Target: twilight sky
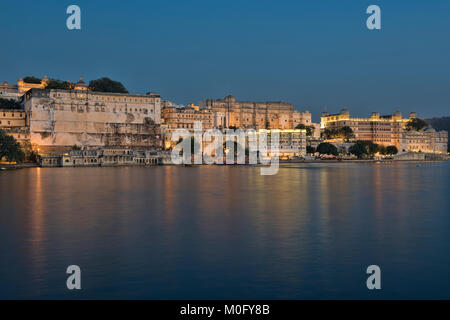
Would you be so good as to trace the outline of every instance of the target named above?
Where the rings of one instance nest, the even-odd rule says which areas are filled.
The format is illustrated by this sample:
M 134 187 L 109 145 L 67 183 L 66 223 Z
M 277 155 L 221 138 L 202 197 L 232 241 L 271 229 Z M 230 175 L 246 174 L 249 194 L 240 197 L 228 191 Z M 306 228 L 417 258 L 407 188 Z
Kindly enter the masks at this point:
M 0 44 L 0 81 L 15 82 L 20 76 L 33 75 L 41 77 L 46 74 L 50 77 L 74 81 L 81 76 L 88 80 L 105 76 L 121 81 L 131 92 L 140 93 L 151 91 L 159 92 L 163 98 L 181 104 L 198 101 L 205 98 L 221 98 L 231 93 L 239 100 L 281 100 L 293 103 L 296 109 L 310 109 L 316 122 L 324 108 L 333 113 L 346 106 L 354 116 L 366 116 L 375 110 L 387 115 L 398 109 L 405 114 L 415 110 L 421 117 L 450 116 L 450 0 L 414 0 L 405 1 L 315 0 L 300 1 L 274 0 L 143 1 L 131 0 L 125 1 L 73 0 L 23 1 L 2 1 L 0 8 L 0 26 L 2 33 Z M 81 7 L 82 30 L 69 31 L 66 27 L 66 7 L 74 3 Z M 366 9 L 371 3 L 381 6 L 382 29 L 370 31 L 366 27 Z

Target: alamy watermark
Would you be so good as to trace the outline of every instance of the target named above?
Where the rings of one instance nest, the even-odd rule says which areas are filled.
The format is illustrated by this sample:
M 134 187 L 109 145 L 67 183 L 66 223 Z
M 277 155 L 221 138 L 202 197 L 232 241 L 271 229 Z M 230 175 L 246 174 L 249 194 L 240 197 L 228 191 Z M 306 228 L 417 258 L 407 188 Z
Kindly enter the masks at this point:
M 66 285 L 69 290 L 81 290 L 81 270 L 79 266 L 77 265 L 71 265 L 67 267 L 66 272 L 66 273 L 71 275 L 66 279 Z
M 369 30 L 375 30 L 373 29 L 380 30 L 381 28 L 381 10 L 379 6 L 377 5 L 370 5 L 366 10 L 367 15 L 368 14 L 372 14 L 367 18 L 366 23 L 366 25 Z
M 66 12 L 66 13 L 70 15 L 67 19 L 66 21 L 66 25 L 69 30 L 80 30 L 81 28 L 81 10 L 79 6 L 77 5 L 71 5 L 67 7 Z
M 174 129 L 171 134 L 171 142 L 178 142 L 172 150 L 171 155 L 172 164 L 225 164 L 262 164 L 261 171 L 261 175 L 273 175 L 277 173 L 279 168 L 279 130 L 258 130 L 250 129 L 246 130 L 240 129 L 225 129 L 225 133 L 217 129 L 210 129 L 203 131 L 201 121 L 195 121 L 193 132 L 183 129 Z
M 370 275 L 366 281 L 366 285 L 369 290 L 373 290 L 375 289 L 380 290 L 381 288 L 381 270 L 379 266 L 377 265 L 371 265 L 367 267 L 366 273 Z

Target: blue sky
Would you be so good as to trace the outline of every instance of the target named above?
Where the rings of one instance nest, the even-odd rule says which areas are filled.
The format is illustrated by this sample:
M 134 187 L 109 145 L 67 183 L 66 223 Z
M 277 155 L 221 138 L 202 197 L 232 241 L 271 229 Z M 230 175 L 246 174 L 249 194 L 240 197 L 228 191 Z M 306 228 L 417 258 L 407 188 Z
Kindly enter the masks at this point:
M 300 110 L 309 109 L 317 121 L 321 111 L 337 112 L 344 107 L 348 107 L 353 115 L 364 116 L 375 110 L 385 114 L 400 110 L 405 114 L 415 110 L 422 117 L 450 115 L 450 1 L 398 1 L 318 0 L 298 1 L 235 0 L 221 1 L 97 1 L 26 1 L 3 1 L 0 7 L 0 26 L 2 33 L 0 44 L 0 81 L 14 82 L 19 77 L 29 75 L 53 77 L 73 81 L 82 76 L 87 80 L 106 76 L 124 83 L 131 92 L 142 93 L 153 91 L 159 92 L 163 98 L 181 104 L 194 103 L 205 98 L 220 98 L 232 93 L 239 100 L 282 100 L 290 102 Z M 82 30 L 72 32 L 66 28 L 66 9 L 71 3 L 81 6 Z M 381 6 L 382 29 L 370 31 L 366 27 L 366 9 L 371 3 Z

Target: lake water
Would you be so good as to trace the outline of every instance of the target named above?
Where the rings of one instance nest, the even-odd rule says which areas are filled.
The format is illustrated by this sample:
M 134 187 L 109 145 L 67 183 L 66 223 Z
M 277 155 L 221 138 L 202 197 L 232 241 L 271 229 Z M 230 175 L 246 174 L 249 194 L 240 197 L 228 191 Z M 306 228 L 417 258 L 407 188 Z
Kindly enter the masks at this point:
M 276 176 L 260 176 L 260 168 L 245 166 L 78 168 L 35 168 L 0 172 L 0 298 L 133 298 L 156 299 L 224 299 L 383 298 L 450 298 L 450 163 L 417 163 L 370 164 L 348 163 L 324 164 L 283 164 Z M 69 291 L 66 287 L 66 267 L 73 264 L 79 265 L 82 273 L 82 291 Z M 370 292 L 366 286 L 366 267 L 374 264 L 380 266 L 382 290 Z

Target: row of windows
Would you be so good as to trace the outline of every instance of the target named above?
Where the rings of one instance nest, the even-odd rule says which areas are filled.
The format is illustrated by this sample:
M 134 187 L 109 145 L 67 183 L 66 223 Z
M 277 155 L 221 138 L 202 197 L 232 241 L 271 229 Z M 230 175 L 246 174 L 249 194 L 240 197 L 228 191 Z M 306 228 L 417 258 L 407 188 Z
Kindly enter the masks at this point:
M 171 116 L 169 116 L 166 114 L 163 115 L 166 117 L 168 117 L 174 119 L 178 119 L 182 118 L 187 119 L 199 119 L 197 118 L 206 119 L 211 119 L 211 116 L 201 115 L 187 115 L 179 114 Z
M 94 110 L 98 112 L 105 112 L 105 108 L 103 107 L 98 107 L 88 106 L 86 111 L 94 111 Z M 71 111 L 75 111 L 78 106 L 79 110 L 84 109 L 84 106 L 80 105 L 71 105 Z M 141 112 L 145 114 L 148 114 L 148 110 L 140 108 L 141 109 L 134 108 L 134 112 Z M 65 110 L 64 106 L 55 106 L 55 110 L 63 111 Z M 133 108 L 124 108 L 124 112 L 133 112 Z M 118 112 L 122 112 L 122 108 L 119 109 L 119 111 L 115 108 L 113 108 L 112 112 Z M 43 111 L 44 110 L 48 110 L 51 108 L 47 106 L 42 106 Z M 150 113 L 154 113 L 153 109 L 150 109 Z M 35 107 L 38 108 L 38 106 Z
M 160 99 L 155 98 L 139 97 L 111 97 L 105 96 L 88 94 L 88 99 L 96 101 L 102 101 L 123 102 L 133 102 L 146 103 L 155 102 Z M 53 96 L 55 97 L 64 98 L 74 98 L 74 94 L 68 94 L 58 93 Z M 82 99 L 86 98 L 86 94 L 84 93 L 79 93 L 78 92 L 77 97 Z
M 10 117 L 15 117 L 15 113 L 11 113 L 12 114 L 8 116 Z M 18 116 L 19 117 L 23 117 L 23 113 L 19 113 Z M 3 115 L 3 117 L 6 117 L 7 115 L 8 114 L 4 112 Z

